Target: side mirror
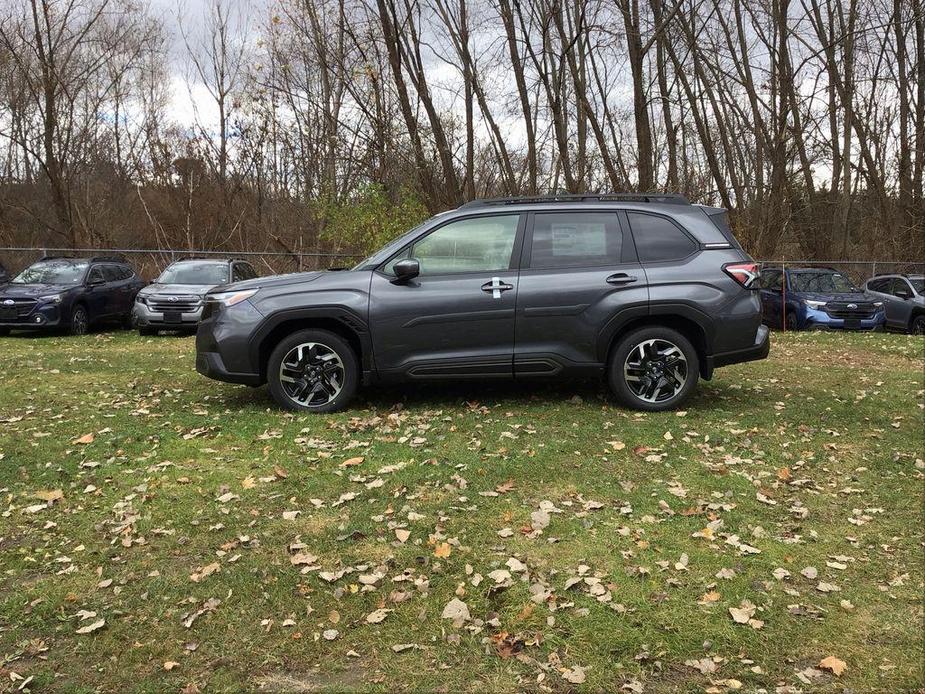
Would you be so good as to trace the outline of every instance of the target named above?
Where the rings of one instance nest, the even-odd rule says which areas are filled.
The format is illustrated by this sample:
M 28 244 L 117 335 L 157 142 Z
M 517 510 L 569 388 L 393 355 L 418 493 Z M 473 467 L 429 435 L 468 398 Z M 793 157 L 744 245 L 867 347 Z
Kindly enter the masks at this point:
M 395 274 L 395 278 L 391 281 L 395 284 L 402 284 L 407 282 L 416 277 L 420 274 L 420 268 L 419 261 L 413 258 L 408 258 L 397 261 L 393 266 Z
M 894 294 L 899 298 L 904 299 L 902 300 L 907 300 L 912 298 L 912 293 L 907 289 L 900 289 Z
M 103 279 L 96 278 L 98 279 L 88 279 L 87 284 L 87 286 L 92 287 L 99 286 L 105 283 Z

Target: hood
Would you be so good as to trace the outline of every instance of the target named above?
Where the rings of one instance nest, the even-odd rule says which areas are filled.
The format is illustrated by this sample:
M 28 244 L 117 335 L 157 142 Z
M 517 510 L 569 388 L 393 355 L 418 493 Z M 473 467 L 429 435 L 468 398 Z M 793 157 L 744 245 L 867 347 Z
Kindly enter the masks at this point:
M 330 273 L 321 271 L 305 272 L 260 277 L 215 287 L 211 290 L 212 292 L 241 291 L 260 288 L 285 286 L 285 285 L 305 283 L 314 281 L 323 276 L 335 276 L 342 273 Z
M 153 283 L 140 290 L 139 294 L 146 296 L 155 295 L 193 295 L 202 296 L 214 287 L 214 285 L 186 284 L 165 284 Z
M 7 297 L 19 297 L 34 298 L 57 293 L 61 293 L 80 286 L 77 284 L 61 285 L 51 284 L 20 284 L 11 283 L 0 286 L 0 299 Z

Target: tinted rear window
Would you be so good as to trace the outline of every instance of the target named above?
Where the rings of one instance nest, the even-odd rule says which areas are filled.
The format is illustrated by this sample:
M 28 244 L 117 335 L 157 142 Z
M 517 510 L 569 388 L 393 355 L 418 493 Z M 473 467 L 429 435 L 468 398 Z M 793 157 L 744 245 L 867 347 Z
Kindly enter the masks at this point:
M 584 212 L 540 213 L 535 214 L 530 261 L 530 268 L 545 269 L 579 267 L 596 267 L 614 265 L 635 260 L 632 244 L 624 242 L 624 236 L 616 213 Z
M 698 246 L 691 238 L 669 219 L 654 215 L 629 211 L 628 216 L 640 261 L 645 262 L 657 262 L 683 259 L 695 251 Z

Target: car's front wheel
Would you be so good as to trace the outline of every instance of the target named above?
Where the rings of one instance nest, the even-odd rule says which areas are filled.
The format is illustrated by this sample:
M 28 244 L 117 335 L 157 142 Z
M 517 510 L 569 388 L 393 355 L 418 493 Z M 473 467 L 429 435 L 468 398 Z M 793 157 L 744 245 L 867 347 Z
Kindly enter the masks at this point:
M 919 314 L 912 319 L 910 326 L 910 333 L 914 335 L 925 335 L 925 314 Z
M 69 331 L 71 335 L 85 335 L 89 329 L 89 316 L 84 306 L 78 304 L 72 309 L 69 327 Z
M 355 394 L 359 384 L 359 365 L 353 349 L 342 337 L 330 331 L 309 329 L 297 332 L 283 339 L 272 352 L 267 365 L 267 378 L 270 392 L 278 404 L 287 409 L 323 413 L 334 412 L 345 408 Z
M 649 411 L 662 411 L 677 407 L 687 399 L 696 386 L 699 376 L 699 360 L 696 350 L 685 336 L 673 329 L 653 326 L 637 329 L 623 337 L 612 352 L 608 375 L 611 388 L 620 401 L 630 408 Z

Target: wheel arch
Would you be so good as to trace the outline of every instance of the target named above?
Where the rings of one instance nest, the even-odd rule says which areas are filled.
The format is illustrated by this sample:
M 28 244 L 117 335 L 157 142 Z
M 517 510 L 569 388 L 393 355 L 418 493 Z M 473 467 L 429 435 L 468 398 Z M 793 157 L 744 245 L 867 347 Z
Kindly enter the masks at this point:
M 919 307 L 914 307 L 911 312 L 907 324 L 907 331 L 911 333 L 913 328 L 914 323 L 916 319 L 920 317 L 925 316 L 925 308 Z
M 613 330 L 606 343 L 606 350 L 604 356 L 604 364 L 609 366 L 613 351 L 622 339 L 631 332 L 637 329 L 645 327 L 665 327 L 675 330 L 683 335 L 690 341 L 697 353 L 699 364 L 700 376 L 706 380 L 712 378 L 712 369 L 709 358 L 712 352 L 712 335 L 701 322 L 690 316 L 679 313 L 663 313 L 631 317 L 627 320 L 623 321 Z
M 368 329 L 365 321 L 348 309 L 324 310 L 314 310 L 309 309 L 282 312 L 268 319 L 255 336 L 250 346 L 252 363 L 256 365 L 262 381 L 266 380 L 269 357 L 276 345 L 287 336 L 299 330 L 310 329 L 327 330 L 345 339 L 354 351 L 364 375 L 372 371 L 372 352 Z

